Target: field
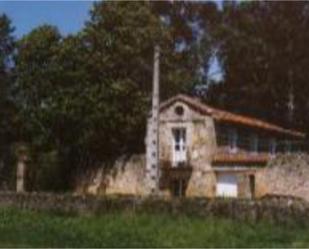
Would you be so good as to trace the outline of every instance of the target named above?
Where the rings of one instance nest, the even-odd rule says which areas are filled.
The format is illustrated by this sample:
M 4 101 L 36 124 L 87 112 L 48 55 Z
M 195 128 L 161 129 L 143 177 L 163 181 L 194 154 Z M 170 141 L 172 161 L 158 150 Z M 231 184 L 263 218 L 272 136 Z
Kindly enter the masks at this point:
M 309 247 L 309 227 L 299 227 L 292 224 L 288 226 L 277 226 L 264 223 L 253 224 L 236 222 L 231 220 L 212 218 L 204 218 L 181 216 L 173 216 L 166 214 L 144 214 L 116 213 L 99 216 L 74 216 L 46 213 L 39 213 L 30 211 L 1 208 L 0 213 L 0 247 L 7 247 Z

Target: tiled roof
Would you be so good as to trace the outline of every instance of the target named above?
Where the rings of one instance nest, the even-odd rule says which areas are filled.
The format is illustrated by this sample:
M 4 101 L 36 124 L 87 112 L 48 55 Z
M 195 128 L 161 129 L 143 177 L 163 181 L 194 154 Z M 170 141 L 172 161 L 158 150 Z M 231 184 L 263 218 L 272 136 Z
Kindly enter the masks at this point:
M 203 114 L 212 116 L 215 120 L 225 122 L 233 123 L 246 126 L 277 132 L 283 134 L 289 135 L 300 138 L 304 138 L 305 134 L 301 132 L 284 128 L 277 125 L 266 122 L 259 119 L 254 118 L 242 115 L 236 114 L 226 111 L 211 107 L 203 103 L 199 100 L 186 95 L 180 94 L 171 98 L 164 102 L 160 106 L 160 111 L 164 110 L 175 102 L 180 101 L 185 103 L 189 105 L 194 109 L 198 111 Z

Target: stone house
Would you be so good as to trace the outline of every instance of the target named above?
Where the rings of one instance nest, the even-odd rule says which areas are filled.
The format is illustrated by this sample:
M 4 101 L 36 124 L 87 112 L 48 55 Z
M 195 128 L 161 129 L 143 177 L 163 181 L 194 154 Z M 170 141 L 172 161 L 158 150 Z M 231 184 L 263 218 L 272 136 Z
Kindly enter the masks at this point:
M 301 145 L 306 135 L 297 131 L 287 129 L 258 119 L 240 115 L 217 109 L 204 104 L 195 98 L 183 95 L 178 95 L 160 104 L 159 112 L 159 179 L 159 186 L 160 194 L 167 196 L 188 196 L 211 197 L 220 196 L 229 197 L 250 198 L 260 195 L 257 174 L 276 153 L 290 153 L 302 150 Z M 149 151 L 150 139 L 146 136 L 146 170 L 151 168 L 151 155 Z

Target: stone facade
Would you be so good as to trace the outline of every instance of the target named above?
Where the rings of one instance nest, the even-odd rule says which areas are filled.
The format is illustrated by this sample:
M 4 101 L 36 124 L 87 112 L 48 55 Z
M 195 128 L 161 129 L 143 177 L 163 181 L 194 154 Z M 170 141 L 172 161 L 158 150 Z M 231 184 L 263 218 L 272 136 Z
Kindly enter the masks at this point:
M 90 170 L 83 175 L 78 177 L 76 189 L 76 193 L 83 194 L 101 195 L 108 194 L 133 195 L 145 195 L 146 190 L 144 185 L 145 169 L 145 155 L 131 155 L 133 156 L 119 158 L 114 164 L 112 168 L 106 165 L 102 165 L 101 167 Z
M 258 182 L 257 189 L 257 195 L 258 197 L 266 195 L 283 195 L 299 197 L 309 201 L 309 156 L 305 154 L 296 154 L 294 155 L 279 155 L 271 161 L 268 164 L 263 170 L 259 171 L 256 177 Z
M 185 167 L 191 168 L 187 171 L 187 176 L 183 176 L 183 179 L 188 178 L 185 191 L 185 196 L 213 196 L 214 194 L 213 184 L 215 176 L 211 166 L 211 159 L 216 147 L 215 130 L 213 119 L 207 116 L 202 115 L 192 109 L 187 105 L 181 102 L 176 102 L 160 114 L 160 147 L 159 157 L 161 166 L 163 172 L 167 171 L 172 168 L 171 159 L 173 156 L 173 129 L 177 129 L 181 128 L 186 130 L 186 155 L 187 161 Z M 167 195 L 171 195 L 168 182 L 163 190 Z M 174 109 L 179 108 L 180 106 L 183 110 L 183 114 L 178 116 Z M 172 181 L 173 177 L 172 176 L 166 181 Z

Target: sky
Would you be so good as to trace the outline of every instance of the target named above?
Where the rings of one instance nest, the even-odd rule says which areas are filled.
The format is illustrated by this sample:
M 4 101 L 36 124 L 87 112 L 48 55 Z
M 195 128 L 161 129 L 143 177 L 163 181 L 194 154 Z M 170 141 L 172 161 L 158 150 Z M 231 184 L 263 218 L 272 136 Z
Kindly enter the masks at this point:
M 89 17 L 88 13 L 94 1 L 4 1 L 0 0 L 0 14 L 5 13 L 12 21 L 12 23 L 15 28 L 15 35 L 19 38 L 39 25 L 46 24 L 51 24 L 57 26 L 62 34 L 74 33 L 78 31 L 82 28 L 84 23 Z
M 43 24 L 49 24 L 57 26 L 61 33 L 65 35 L 78 32 L 83 26 L 85 22 L 89 17 L 89 11 L 93 5 L 93 1 L 72 1 L 74 0 L 66 1 L 11 1 L 13 0 L 7 1 L 0 0 L 0 14 L 5 13 L 10 18 L 15 29 L 14 35 L 19 38 L 26 34 L 36 27 Z M 215 80 L 219 80 L 223 77 L 217 60 L 214 60 L 210 68 L 209 75 Z M 221 1 L 217 2 L 220 6 Z

